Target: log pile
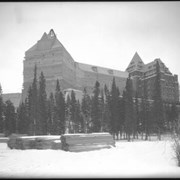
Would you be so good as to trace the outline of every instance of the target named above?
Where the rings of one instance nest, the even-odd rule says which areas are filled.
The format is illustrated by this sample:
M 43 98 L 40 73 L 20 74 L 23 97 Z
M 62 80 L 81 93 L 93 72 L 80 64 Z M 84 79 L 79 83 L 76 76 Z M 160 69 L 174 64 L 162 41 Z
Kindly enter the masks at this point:
M 62 149 L 62 145 L 60 139 L 58 140 L 56 140 L 52 142 L 52 147 L 51 148 L 55 150 Z
M 0 133 L 0 137 L 5 137 L 5 134 L 4 133 Z
M 18 139 L 23 136 L 25 135 L 23 134 L 11 134 L 9 137 L 8 142 L 7 140 L 7 144 L 10 149 L 16 149 L 21 146 L 19 141 L 16 139 Z
M 4 133 L 0 133 L 0 143 L 7 143 L 8 139 L 8 138 L 7 136 L 6 138 Z
M 87 151 L 100 149 L 105 148 L 110 148 L 113 146 L 115 146 L 115 142 L 113 138 L 113 136 L 108 133 L 91 133 L 87 134 L 66 134 L 61 136 L 62 150 L 66 151 L 75 152 Z
M 9 148 L 14 149 L 52 149 L 52 145 L 54 148 L 54 141 L 59 140 L 60 142 L 60 135 L 58 136 L 29 136 L 15 135 L 11 135 L 7 143 Z

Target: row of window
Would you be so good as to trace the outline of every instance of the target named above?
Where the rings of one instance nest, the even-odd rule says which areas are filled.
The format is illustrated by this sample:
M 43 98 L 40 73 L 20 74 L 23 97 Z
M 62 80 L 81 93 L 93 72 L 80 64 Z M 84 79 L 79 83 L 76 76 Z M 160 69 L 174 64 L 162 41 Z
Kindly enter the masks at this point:
M 91 68 L 94 72 L 98 72 L 98 67 L 94 66 L 91 67 Z M 112 69 L 108 69 L 107 72 L 112 75 L 114 74 L 114 71 Z

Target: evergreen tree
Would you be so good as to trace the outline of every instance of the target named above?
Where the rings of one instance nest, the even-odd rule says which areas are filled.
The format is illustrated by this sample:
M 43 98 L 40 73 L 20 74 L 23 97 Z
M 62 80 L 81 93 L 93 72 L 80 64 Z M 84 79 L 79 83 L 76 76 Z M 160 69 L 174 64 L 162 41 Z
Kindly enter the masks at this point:
M 84 133 L 85 132 L 84 129 L 84 125 L 85 127 L 82 114 L 81 109 L 80 103 L 78 99 L 77 101 L 76 108 L 75 118 L 76 122 L 76 132 L 79 132 Z
M 125 91 L 123 91 L 122 97 L 119 103 L 120 112 L 119 110 L 120 114 L 120 118 L 121 116 L 120 121 L 120 136 L 122 139 L 122 136 L 125 132 L 125 111 L 126 113 L 125 108 L 126 102 L 125 104 L 126 100 L 125 102 L 126 98 L 125 95 Z
M 0 133 L 3 133 L 4 127 L 4 122 L 3 124 L 4 118 L 4 105 L 2 95 L 2 89 L 0 84 Z
M 28 133 L 28 135 L 35 135 L 35 124 L 33 110 L 34 112 L 33 101 L 32 95 L 33 97 L 32 90 L 32 86 L 29 86 L 28 93 L 26 100 L 27 116 L 29 120 Z
M 173 133 L 174 132 L 178 131 L 177 130 L 178 124 L 178 111 L 177 107 L 175 103 L 173 103 L 170 110 L 170 120 Z
M 82 101 L 81 105 L 81 109 L 83 117 L 84 123 L 84 130 L 86 133 L 90 132 L 90 128 L 91 114 L 91 110 L 90 112 L 91 108 L 91 99 L 86 90 L 86 88 L 84 88 Z
M 34 77 L 32 85 L 29 90 L 29 96 L 30 100 L 29 98 L 30 104 L 30 114 L 31 128 L 30 133 L 34 135 L 38 134 L 39 129 L 38 126 L 39 122 L 38 121 L 38 94 L 37 79 L 37 67 L 35 64 L 34 71 Z
M 104 109 L 104 113 L 103 126 L 102 124 L 103 128 L 103 131 L 111 132 L 111 114 L 110 107 L 111 97 L 110 92 L 105 83 L 104 89 L 105 99 Z
M 100 115 L 100 104 L 99 100 L 100 92 L 100 83 L 97 81 L 96 81 L 93 93 L 92 100 L 92 104 L 91 108 L 92 106 L 91 113 L 92 127 L 92 131 L 95 132 L 100 132 L 101 128 Z
M 156 126 L 157 129 L 158 139 L 161 140 L 161 134 L 163 130 L 164 125 L 163 112 L 163 103 L 161 93 L 161 81 L 160 66 L 158 61 L 156 61 L 156 72 L 155 83 L 154 96 L 153 100 L 154 99 L 153 109 L 153 113 Z
M 138 139 L 139 122 L 139 107 L 138 103 L 139 104 L 137 91 L 135 97 L 134 112 L 134 123 L 133 124 L 134 128 L 132 129 L 134 129 L 133 134 L 134 139 L 135 138 L 135 134 Z
M 100 109 L 100 131 L 103 132 L 105 122 L 104 122 L 105 108 L 104 94 L 103 90 L 101 90 L 100 95 L 99 103 Z
M 165 129 L 168 133 L 168 130 L 170 133 L 172 129 L 171 128 L 171 119 L 170 121 L 171 117 L 171 108 L 169 104 L 167 104 L 169 103 L 165 104 L 164 109 L 165 116 L 164 123 Z
M 17 132 L 21 134 L 27 134 L 28 132 L 28 128 L 29 128 L 28 126 L 29 124 L 27 112 L 26 103 L 22 102 L 19 106 L 17 110 Z
M 130 77 L 130 75 L 127 79 L 126 84 L 125 99 L 125 129 L 127 136 L 129 142 L 131 137 L 131 136 L 133 132 L 133 122 L 134 120 L 133 113 L 134 115 L 133 110 L 133 103 L 132 88 L 132 81 Z
M 39 80 L 38 98 L 38 115 L 37 126 L 36 124 L 38 131 L 37 133 L 40 135 L 46 135 L 48 130 L 47 121 L 48 121 L 47 112 L 47 100 L 46 87 L 46 83 L 45 78 L 43 72 L 41 72 Z
M 145 135 L 145 140 L 147 140 L 149 135 L 150 128 L 149 124 L 150 126 L 149 122 L 150 118 L 148 117 L 150 116 L 149 111 L 149 104 L 146 98 L 143 97 L 142 100 L 141 106 L 142 112 L 141 110 L 142 125 L 142 134 L 144 131 Z M 143 137 L 143 134 L 142 135 Z
M 72 128 L 71 130 L 72 125 L 71 122 L 72 124 L 71 119 L 71 115 L 70 110 L 71 100 L 69 95 L 68 93 L 65 105 L 65 120 L 67 129 L 66 130 L 67 133 L 72 133 Z
M 71 93 L 70 104 L 70 123 L 71 121 L 70 125 L 71 123 L 71 128 L 70 128 L 72 133 L 77 133 L 78 131 L 78 125 L 76 117 L 76 113 L 77 103 L 75 95 L 75 93 L 72 89 Z
M 152 126 L 152 124 L 150 124 L 150 108 L 148 100 L 147 91 L 147 86 L 145 82 L 145 79 L 143 82 L 143 88 L 142 86 L 143 91 L 141 99 L 142 99 L 142 124 L 143 131 L 145 134 L 145 140 L 147 140 L 150 132 L 150 126 Z M 151 122 L 153 122 L 152 120 Z
M 54 121 L 56 129 L 55 132 L 57 134 L 64 134 L 65 132 L 65 101 L 64 96 L 60 89 L 60 87 L 59 80 L 57 80 L 56 88 L 55 97 L 55 119 Z
M 8 136 L 12 134 L 12 133 L 16 133 L 16 117 L 15 108 L 13 104 L 10 100 L 7 100 L 5 103 L 5 135 Z
M 118 107 L 119 103 L 119 91 L 117 87 L 115 82 L 115 78 L 113 78 L 113 80 L 111 90 L 111 101 L 110 105 L 111 117 L 111 131 L 113 134 L 115 138 L 115 134 L 116 134 L 118 138 L 118 133 L 120 129 L 119 126 L 120 122 L 119 121 L 119 105 Z
M 47 114 L 48 118 L 47 125 L 47 133 L 50 134 L 54 134 L 55 130 L 54 123 L 54 115 L 55 105 L 54 96 L 52 92 L 51 91 L 48 101 Z

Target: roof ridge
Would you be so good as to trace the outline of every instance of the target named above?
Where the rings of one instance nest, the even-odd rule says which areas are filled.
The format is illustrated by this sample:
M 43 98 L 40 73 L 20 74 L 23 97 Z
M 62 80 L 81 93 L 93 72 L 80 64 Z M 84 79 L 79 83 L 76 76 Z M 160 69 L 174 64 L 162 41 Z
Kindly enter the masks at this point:
M 144 67 L 144 63 L 141 58 L 137 52 L 135 52 L 135 53 L 127 68 L 126 67 L 126 71 L 128 71 L 128 69 L 132 69 L 130 71 L 136 70 L 137 68 L 143 65 Z

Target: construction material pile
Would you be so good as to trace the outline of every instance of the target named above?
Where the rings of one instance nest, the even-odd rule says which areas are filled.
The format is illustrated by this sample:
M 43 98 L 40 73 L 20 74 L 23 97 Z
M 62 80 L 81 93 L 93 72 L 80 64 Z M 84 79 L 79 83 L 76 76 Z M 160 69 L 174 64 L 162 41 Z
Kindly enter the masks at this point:
M 8 139 L 8 137 L 6 137 L 4 133 L 0 133 L 0 143 L 7 143 Z
M 112 135 L 108 133 L 91 133 L 87 134 L 65 134 L 61 136 L 61 140 L 62 150 L 73 152 L 77 152 L 95 150 L 105 148 L 110 148 L 114 146 L 115 146 L 115 140 L 114 140 Z
M 60 135 L 54 136 L 50 135 L 38 136 L 27 136 L 16 134 L 12 134 L 9 138 L 9 139 L 7 143 L 8 147 L 12 149 L 61 149 Z

